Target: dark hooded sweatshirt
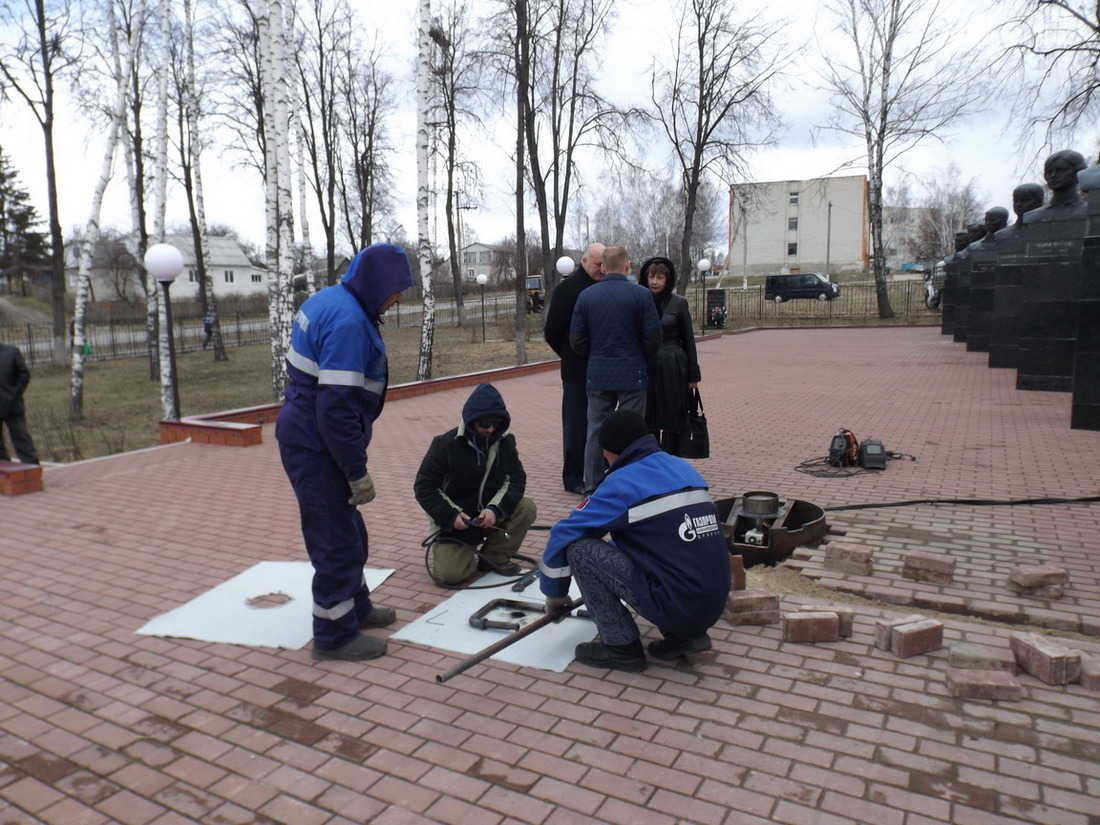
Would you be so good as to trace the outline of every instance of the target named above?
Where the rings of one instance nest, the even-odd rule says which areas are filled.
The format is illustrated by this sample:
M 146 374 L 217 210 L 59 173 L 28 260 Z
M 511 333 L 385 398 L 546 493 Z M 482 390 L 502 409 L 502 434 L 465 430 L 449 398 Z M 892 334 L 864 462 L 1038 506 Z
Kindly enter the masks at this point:
M 414 480 L 414 495 L 435 526 L 450 533 L 459 511 L 474 517 L 487 507 L 493 509 L 499 520 L 508 520 L 525 493 L 526 475 L 518 454 L 515 438 L 509 431 L 510 417 L 500 393 L 491 384 L 485 383 L 475 388 L 463 407 L 461 425 L 433 439 Z M 474 420 L 500 418 L 504 423 L 486 438 L 478 437 L 470 426 Z

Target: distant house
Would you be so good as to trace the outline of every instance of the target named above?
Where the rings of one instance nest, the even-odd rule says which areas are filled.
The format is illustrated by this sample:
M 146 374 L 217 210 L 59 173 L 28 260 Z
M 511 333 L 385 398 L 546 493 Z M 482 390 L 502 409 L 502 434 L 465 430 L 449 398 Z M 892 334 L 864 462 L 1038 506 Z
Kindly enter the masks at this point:
M 90 300 L 110 302 L 121 301 L 133 304 L 144 300 L 140 282 L 141 264 L 134 259 L 123 240 L 103 238 L 93 252 L 90 276 Z M 211 237 L 209 241 L 210 277 L 215 297 L 231 296 L 267 295 L 267 270 L 252 263 L 236 240 L 228 237 Z M 173 300 L 197 300 L 199 294 L 198 271 L 195 252 L 189 235 L 167 235 L 164 240 L 181 251 L 185 266 L 171 288 Z M 74 243 L 66 249 L 66 274 L 69 292 L 75 293 L 79 271 L 79 247 Z

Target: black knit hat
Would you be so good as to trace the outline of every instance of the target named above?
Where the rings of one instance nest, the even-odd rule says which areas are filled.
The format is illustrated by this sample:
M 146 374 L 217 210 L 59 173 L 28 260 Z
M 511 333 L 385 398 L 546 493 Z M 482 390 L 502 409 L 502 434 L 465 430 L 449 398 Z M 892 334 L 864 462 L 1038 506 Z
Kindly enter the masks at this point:
M 637 413 L 629 410 L 619 409 L 608 417 L 602 424 L 599 434 L 599 444 L 601 448 L 617 455 L 623 453 L 629 446 L 642 437 L 648 434 L 649 430 L 643 417 Z

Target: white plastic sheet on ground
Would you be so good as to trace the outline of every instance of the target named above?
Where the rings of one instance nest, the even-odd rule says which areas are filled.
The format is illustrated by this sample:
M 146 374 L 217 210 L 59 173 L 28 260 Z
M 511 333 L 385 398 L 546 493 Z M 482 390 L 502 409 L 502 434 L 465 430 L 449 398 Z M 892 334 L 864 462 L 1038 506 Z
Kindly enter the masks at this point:
M 309 562 L 283 562 L 265 561 L 257 564 L 193 600 L 150 621 L 136 632 L 141 635 L 183 638 L 222 643 L 291 649 L 301 649 L 312 640 L 312 601 L 311 584 L 314 569 Z M 392 574 L 394 570 L 365 568 L 366 582 L 372 593 Z
M 478 629 L 470 625 L 470 617 L 495 599 L 503 599 L 541 604 L 545 601 L 536 581 L 520 593 L 511 591 L 512 579 L 504 579 L 496 574 L 487 574 L 474 582 L 478 585 L 489 585 L 500 581 L 503 586 L 486 589 L 469 589 L 458 591 L 424 616 L 398 630 L 391 637 L 391 642 L 398 641 L 412 642 L 453 652 L 466 657 L 477 653 L 509 635 L 511 631 L 503 629 Z M 575 648 L 578 643 L 590 641 L 596 634 L 595 626 L 591 619 L 571 618 L 550 624 L 496 654 L 492 658 L 518 665 L 561 672 L 573 661 Z M 574 581 L 570 595 L 575 599 L 581 598 Z

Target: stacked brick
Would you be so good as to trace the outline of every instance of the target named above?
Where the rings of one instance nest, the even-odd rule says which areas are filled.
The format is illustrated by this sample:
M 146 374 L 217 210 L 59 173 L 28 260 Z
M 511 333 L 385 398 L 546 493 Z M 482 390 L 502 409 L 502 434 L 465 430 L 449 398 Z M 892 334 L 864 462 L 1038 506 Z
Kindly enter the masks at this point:
M 943 645 L 944 626 L 942 622 L 917 615 L 913 615 L 900 619 L 879 621 L 876 625 L 876 645 L 879 649 L 888 650 L 894 655 L 900 658 L 908 658 L 940 649 Z
M 786 642 L 803 643 L 834 642 L 851 636 L 853 632 L 854 615 L 851 609 L 840 607 L 801 606 L 796 612 L 783 612 L 781 616 L 783 640 Z
M 946 672 L 946 682 L 953 697 L 961 698 L 980 699 L 998 701 L 1019 701 L 1022 697 L 1022 687 L 1016 677 L 1017 667 L 1015 656 L 1011 651 L 1001 650 L 979 645 L 960 644 L 952 646 L 949 655 L 949 667 Z
M 1029 633 L 1027 634 L 1011 634 L 1010 639 L 1011 649 L 1020 668 L 1048 685 L 1065 685 L 1079 682 L 1081 675 L 1081 654 L 1049 638 Z
M 1008 579 L 1008 586 L 1015 594 L 1029 597 L 1045 599 L 1061 599 L 1068 579 L 1068 573 L 1066 569 L 1051 565 L 1016 566 L 1010 571 Z
M 765 625 L 774 624 L 780 621 L 779 604 L 779 597 L 776 593 L 761 589 L 732 590 L 728 599 L 724 617 L 731 625 Z
M 873 576 L 873 556 L 874 552 L 872 548 L 846 542 L 831 542 L 825 547 L 824 568 L 830 571 L 865 576 Z
M 41 466 L 8 461 L 0 461 L 0 495 L 14 496 L 43 490 L 43 481 L 42 470 Z
M 956 563 L 955 559 L 944 554 L 915 551 L 907 554 L 904 558 L 902 573 L 903 577 L 916 581 L 943 584 L 951 583 L 954 577 Z

